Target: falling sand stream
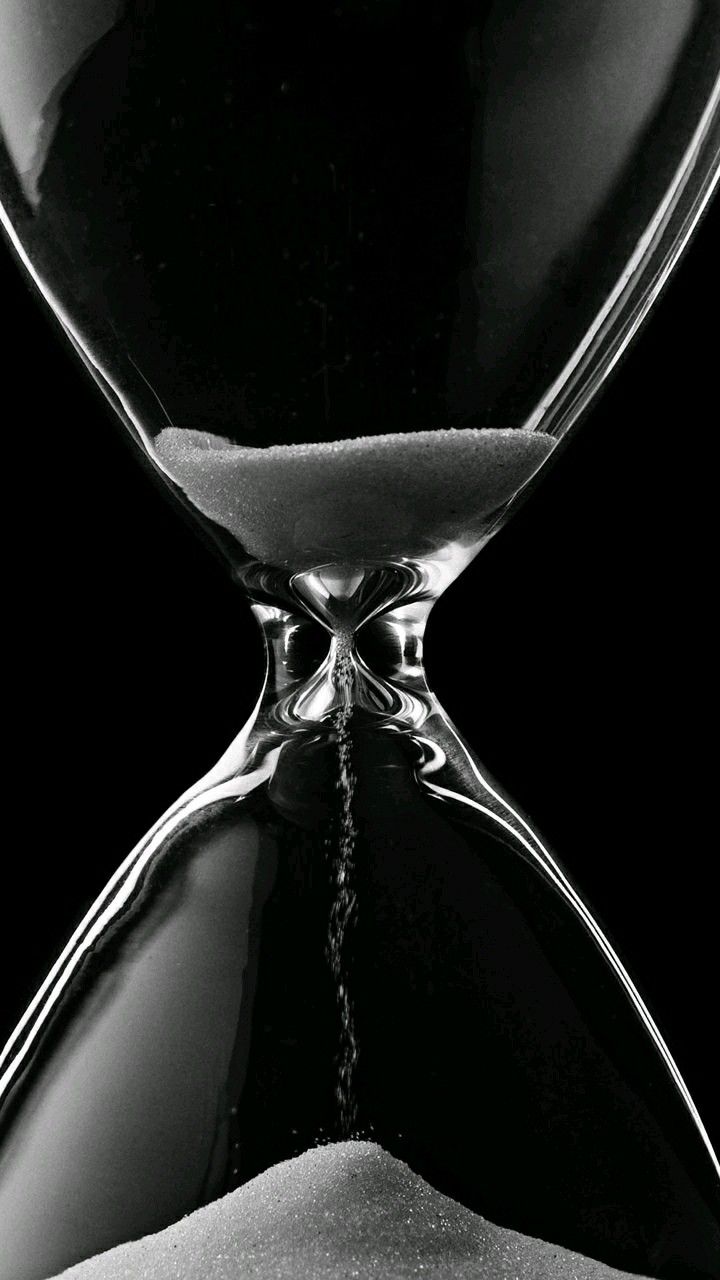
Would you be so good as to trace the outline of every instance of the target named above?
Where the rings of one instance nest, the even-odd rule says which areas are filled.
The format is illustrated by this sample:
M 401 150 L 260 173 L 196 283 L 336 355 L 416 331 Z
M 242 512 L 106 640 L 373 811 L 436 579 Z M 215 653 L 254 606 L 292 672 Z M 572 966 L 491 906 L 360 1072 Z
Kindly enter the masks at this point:
M 346 1139 L 352 1137 L 356 1128 L 357 1110 L 355 1091 L 355 1074 L 358 1055 L 348 957 L 348 946 L 357 911 L 357 899 L 354 884 L 354 864 L 355 832 L 352 809 L 354 778 L 352 767 L 350 726 L 353 712 L 354 669 L 351 637 L 342 631 L 337 637 L 334 679 L 339 701 L 333 717 L 336 735 L 338 772 L 336 784 L 339 804 L 337 831 L 332 850 L 332 885 L 333 893 L 329 924 L 328 957 L 334 982 L 340 1018 L 335 1094 L 338 1112 L 339 1138 Z

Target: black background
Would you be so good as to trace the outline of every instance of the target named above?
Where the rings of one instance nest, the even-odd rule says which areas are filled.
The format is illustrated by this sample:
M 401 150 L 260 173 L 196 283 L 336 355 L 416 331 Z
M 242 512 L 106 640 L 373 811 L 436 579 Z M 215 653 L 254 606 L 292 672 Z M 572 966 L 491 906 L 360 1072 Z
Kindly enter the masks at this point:
M 428 630 L 427 665 L 431 684 L 488 767 L 533 818 L 589 898 L 646 995 L 715 1139 L 713 1028 L 717 980 L 716 813 L 711 695 L 715 672 L 715 466 L 717 341 L 712 322 L 719 213 L 709 214 L 649 325 L 544 484 L 438 605 Z M 213 763 L 254 705 L 263 667 L 254 621 L 225 570 L 166 504 L 132 457 L 106 408 L 61 343 L 8 254 L 1 253 L 0 272 L 5 328 L 2 349 L 5 438 L 5 744 L 3 887 L 0 921 L 6 946 L 0 1000 L 0 1036 L 9 1031 L 74 925 L 116 866 L 164 807 Z

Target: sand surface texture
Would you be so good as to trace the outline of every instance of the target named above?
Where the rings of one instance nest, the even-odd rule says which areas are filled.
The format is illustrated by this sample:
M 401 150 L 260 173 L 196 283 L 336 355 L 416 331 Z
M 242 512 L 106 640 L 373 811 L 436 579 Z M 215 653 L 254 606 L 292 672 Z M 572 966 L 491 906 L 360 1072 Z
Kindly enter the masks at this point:
M 323 562 L 424 555 L 453 542 L 471 543 L 482 534 L 483 523 L 518 492 L 552 451 L 556 440 L 546 435 L 515 430 L 450 430 L 389 434 L 328 443 L 254 448 L 240 447 L 218 436 L 168 427 L 154 441 L 155 452 L 164 469 L 200 511 L 235 536 L 246 552 L 266 563 L 302 568 Z
M 161 1233 L 115 1249 L 63 1272 L 63 1280 L 351 1280 L 571 1280 L 630 1280 L 624 1273 L 560 1248 L 493 1225 L 432 1188 L 405 1165 L 372 1143 L 345 1142 L 314 1149 L 272 1168 L 224 1198 L 192 1214 Z

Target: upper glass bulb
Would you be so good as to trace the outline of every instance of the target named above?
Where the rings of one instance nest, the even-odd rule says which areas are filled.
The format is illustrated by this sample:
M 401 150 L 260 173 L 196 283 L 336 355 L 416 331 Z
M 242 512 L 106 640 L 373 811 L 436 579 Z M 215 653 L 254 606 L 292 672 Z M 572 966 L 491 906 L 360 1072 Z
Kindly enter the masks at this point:
M 206 517 L 229 554 L 302 567 L 327 559 L 417 555 L 447 545 L 477 547 L 579 414 L 636 327 L 695 221 L 712 184 L 720 33 L 717 4 L 694 0 L 474 3 L 208 3 L 202 11 L 166 0 L 82 0 L 69 11 L 55 0 L 5 0 L 0 17 L 0 115 L 7 228 L 78 349 L 155 466 Z M 290 454 L 247 455 L 236 450 L 359 439 L 363 448 L 304 452 L 301 469 Z M 400 433 L 438 433 L 414 441 L 366 442 Z

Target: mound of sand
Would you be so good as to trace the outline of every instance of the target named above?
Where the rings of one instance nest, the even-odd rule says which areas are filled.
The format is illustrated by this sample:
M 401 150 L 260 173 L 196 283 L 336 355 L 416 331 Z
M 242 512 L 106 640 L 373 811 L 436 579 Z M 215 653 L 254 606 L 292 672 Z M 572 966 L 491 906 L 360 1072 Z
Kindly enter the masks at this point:
M 566 1250 L 496 1226 L 433 1189 L 405 1165 L 373 1143 L 353 1141 L 317 1148 L 276 1166 L 230 1194 L 188 1216 L 159 1234 L 119 1247 L 63 1272 L 63 1280 L 351 1280 L 549 1280 L 631 1280 L 625 1274 Z
M 200 511 L 233 535 L 248 554 L 266 563 L 302 568 L 323 562 L 424 555 L 452 542 L 471 543 L 482 534 L 483 522 L 507 502 L 532 477 L 557 443 L 548 435 L 516 430 L 447 430 L 389 434 L 327 443 L 253 448 L 240 447 L 223 438 L 196 431 L 168 428 L 159 433 L 153 444 L 162 467 Z

